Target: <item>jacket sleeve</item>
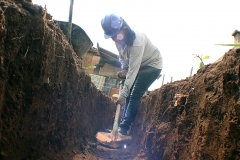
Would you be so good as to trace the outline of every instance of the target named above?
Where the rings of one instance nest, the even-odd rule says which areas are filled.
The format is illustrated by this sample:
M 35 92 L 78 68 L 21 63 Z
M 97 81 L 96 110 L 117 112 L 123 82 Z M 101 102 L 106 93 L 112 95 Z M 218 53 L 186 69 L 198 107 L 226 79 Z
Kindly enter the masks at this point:
M 145 44 L 144 46 L 143 41 L 139 41 L 139 42 L 133 44 L 133 45 L 129 50 L 130 54 L 129 59 L 129 65 L 128 72 L 126 76 L 126 80 L 125 81 L 124 86 L 120 94 L 120 96 L 125 98 L 128 97 L 131 88 L 136 78 L 137 74 L 138 74 L 142 59 L 144 51 Z

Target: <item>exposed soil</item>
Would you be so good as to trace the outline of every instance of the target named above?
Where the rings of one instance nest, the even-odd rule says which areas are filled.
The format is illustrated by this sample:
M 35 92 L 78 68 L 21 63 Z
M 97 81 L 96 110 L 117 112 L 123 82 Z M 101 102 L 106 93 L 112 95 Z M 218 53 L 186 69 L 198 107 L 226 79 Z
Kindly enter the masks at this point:
M 33 5 L 30 1 L 20 0 L 6 0 L 0 2 L 0 137 L 0 159 L 7 160 L 26 160 L 31 159 L 48 160 L 80 160 L 84 159 L 99 160 L 111 159 L 118 160 L 122 159 L 165 160 L 240 160 L 240 98 L 240 49 L 229 50 L 224 56 L 222 61 L 207 65 L 200 69 L 193 77 L 167 84 L 143 97 L 141 103 L 138 114 L 131 129 L 130 134 L 133 138 L 132 143 L 125 149 L 107 149 L 96 142 L 95 136 L 98 131 L 111 127 L 113 122 L 115 106 L 112 100 L 94 87 L 89 76 L 82 67 L 82 60 L 78 57 L 59 27 L 45 11 L 41 6 Z

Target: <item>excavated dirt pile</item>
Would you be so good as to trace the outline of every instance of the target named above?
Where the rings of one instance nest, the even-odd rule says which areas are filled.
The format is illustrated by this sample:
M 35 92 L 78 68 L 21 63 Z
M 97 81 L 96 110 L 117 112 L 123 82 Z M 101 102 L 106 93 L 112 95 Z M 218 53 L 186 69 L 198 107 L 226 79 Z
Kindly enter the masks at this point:
M 95 141 L 95 134 L 102 129 L 112 125 L 115 108 L 112 100 L 94 87 L 89 76 L 82 67 L 82 61 L 76 54 L 59 27 L 51 18 L 42 7 L 32 4 L 30 0 L 0 1 L 0 159 L 8 160 L 47 159 L 54 160 L 69 159 L 80 160 L 84 159 L 101 160 L 109 159 L 120 160 L 142 159 L 153 160 L 240 160 L 240 102 L 239 98 L 240 74 L 240 49 L 229 50 L 224 56 L 222 61 L 207 65 L 202 68 L 192 77 L 165 85 L 142 98 L 138 114 L 130 131 L 133 141 L 126 149 L 108 149 L 101 146 Z
M 207 65 L 200 69 L 193 77 L 162 86 L 160 89 L 154 91 L 148 96 L 143 98 L 139 113 L 134 125 L 132 132 L 137 134 L 135 140 L 141 142 L 153 156 L 153 159 L 168 159 L 191 160 L 195 159 L 208 160 L 240 160 L 240 80 L 240 49 L 232 49 L 225 54 L 222 61 Z

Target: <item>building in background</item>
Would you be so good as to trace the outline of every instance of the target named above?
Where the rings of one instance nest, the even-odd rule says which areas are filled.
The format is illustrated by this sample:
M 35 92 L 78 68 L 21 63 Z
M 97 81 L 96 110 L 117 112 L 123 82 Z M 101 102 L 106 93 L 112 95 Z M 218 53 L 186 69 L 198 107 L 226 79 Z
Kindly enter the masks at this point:
M 94 72 L 94 70 L 97 64 L 99 63 L 100 57 L 98 50 L 96 48 L 92 47 L 93 48 L 89 48 L 91 49 L 84 55 L 82 63 L 83 61 L 83 64 L 82 64 L 88 74 L 93 74 Z
M 97 43 L 97 48 L 92 48 L 87 52 L 83 58 L 83 67 L 87 68 L 86 69 L 86 72 L 91 76 L 91 80 L 99 90 L 100 90 L 107 95 L 111 96 L 110 97 L 114 94 L 118 94 L 119 92 L 119 82 L 118 78 L 116 74 L 120 70 L 121 66 L 120 62 L 117 60 L 119 59 L 118 55 L 105 49 L 101 47 Z M 88 66 L 93 66 L 91 67 Z
M 234 44 L 239 44 L 240 42 L 240 31 L 239 30 L 235 30 L 232 34 L 233 37 L 234 35 Z
M 121 69 L 121 65 L 119 61 L 119 57 L 118 55 L 103 48 L 98 44 L 97 45 L 97 49 L 99 53 L 100 57 L 99 63 L 96 65 L 95 72 L 93 72 L 97 75 L 106 77 L 105 78 L 105 79 L 102 90 L 103 92 L 111 97 L 114 94 L 118 94 L 119 92 L 119 82 L 118 78 L 116 74 Z
M 116 75 L 117 72 L 120 71 L 121 66 L 119 61 L 117 60 L 119 59 L 118 55 L 105 49 L 101 47 L 97 43 L 97 48 L 94 48 L 91 40 L 83 29 L 79 26 L 75 24 L 72 24 L 72 27 L 71 38 L 70 42 L 74 50 L 79 58 L 82 59 L 82 65 L 86 72 L 87 73 L 91 76 L 91 80 L 99 90 L 100 90 L 107 95 L 111 96 L 110 97 L 114 94 L 119 94 L 119 81 Z M 55 21 L 66 36 L 67 36 L 68 28 L 68 22 L 59 21 Z

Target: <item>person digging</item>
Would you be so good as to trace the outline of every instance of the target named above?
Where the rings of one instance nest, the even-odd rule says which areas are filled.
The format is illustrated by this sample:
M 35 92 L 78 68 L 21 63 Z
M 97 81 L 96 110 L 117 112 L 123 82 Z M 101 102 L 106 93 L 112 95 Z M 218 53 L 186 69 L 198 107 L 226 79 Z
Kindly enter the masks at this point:
M 107 39 L 111 38 L 115 43 L 117 49 L 119 53 L 119 60 L 121 64 L 121 71 L 117 73 L 118 77 L 122 77 L 125 81 L 119 97 L 116 102 L 116 105 L 119 104 L 124 107 L 123 115 L 121 119 L 119 127 L 118 132 L 123 135 L 127 135 L 131 125 L 135 118 L 138 110 L 139 104 L 141 98 L 151 85 L 157 78 L 160 74 L 162 70 L 162 57 L 158 49 L 149 39 L 144 33 L 133 30 L 129 26 L 123 18 L 113 13 L 111 14 L 107 14 L 101 21 L 101 25 L 104 32 L 104 38 Z

